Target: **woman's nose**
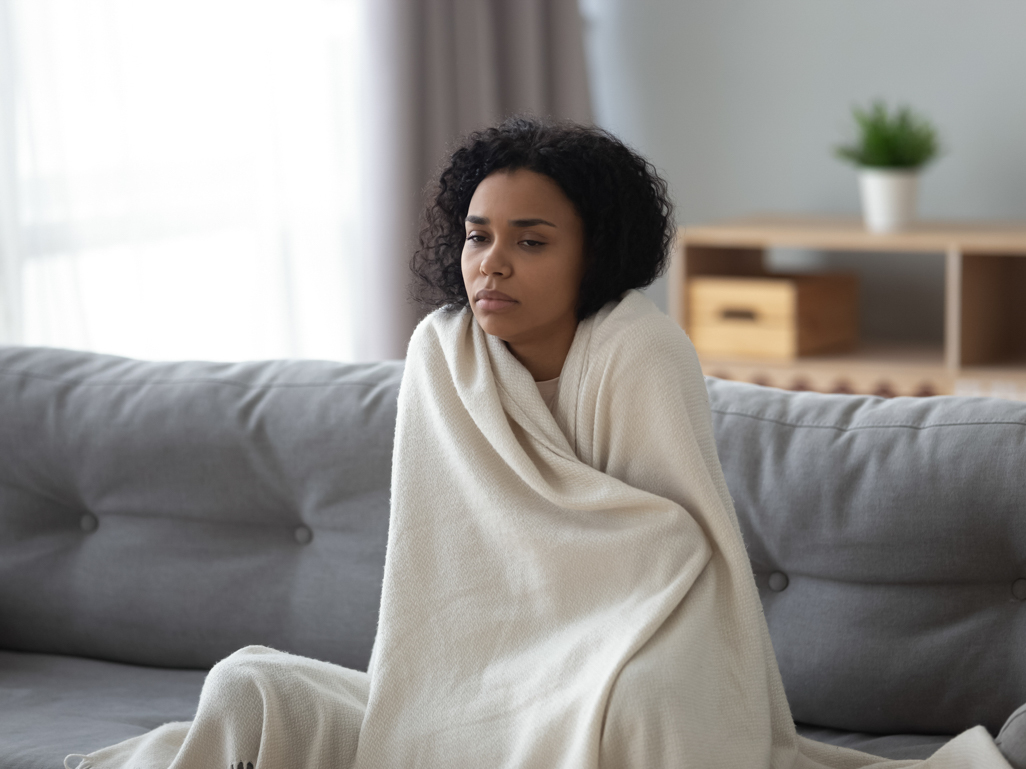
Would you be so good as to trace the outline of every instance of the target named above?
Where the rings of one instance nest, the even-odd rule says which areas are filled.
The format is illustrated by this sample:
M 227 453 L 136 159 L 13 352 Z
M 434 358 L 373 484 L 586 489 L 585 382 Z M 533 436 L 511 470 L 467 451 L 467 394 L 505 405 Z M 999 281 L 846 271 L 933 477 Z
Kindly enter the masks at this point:
M 505 277 L 509 275 L 510 271 L 510 266 L 502 245 L 495 242 L 481 260 L 481 273 L 487 275 L 497 275 Z

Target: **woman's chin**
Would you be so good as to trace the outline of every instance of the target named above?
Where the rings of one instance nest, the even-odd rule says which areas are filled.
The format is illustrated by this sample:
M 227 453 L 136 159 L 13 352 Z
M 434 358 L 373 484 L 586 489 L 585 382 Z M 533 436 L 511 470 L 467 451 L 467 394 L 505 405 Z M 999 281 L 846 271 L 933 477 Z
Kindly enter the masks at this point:
M 513 337 L 517 335 L 514 325 L 507 320 L 489 313 L 483 313 L 479 314 L 475 313 L 475 317 L 479 325 L 486 334 L 497 337 L 507 342 Z

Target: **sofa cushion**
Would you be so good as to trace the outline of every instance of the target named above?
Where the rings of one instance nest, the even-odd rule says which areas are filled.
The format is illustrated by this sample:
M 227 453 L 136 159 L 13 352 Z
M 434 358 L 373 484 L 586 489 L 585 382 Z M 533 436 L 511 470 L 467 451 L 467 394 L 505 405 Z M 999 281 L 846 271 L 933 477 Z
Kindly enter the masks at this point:
M 950 397 L 884 399 L 791 392 L 711 379 L 708 383 L 718 450 L 757 580 L 785 687 L 796 721 L 854 732 L 952 734 L 981 723 L 995 733 L 1026 695 L 1026 517 L 1026 404 L 995 399 Z
M 157 669 L 62 656 L 0 651 L 0 764 L 6 769 L 56 769 L 68 753 L 89 752 L 143 733 L 169 721 L 191 720 L 194 716 L 205 671 Z
M 0 648 L 78 656 L 165 667 L 207 668 L 243 645 L 260 644 L 361 669 L 366 668 L 375 631 L 387 533 L 391 451 L 402 363 L 348 365 L 318 361 L 278 361 L 238 364 L 145 362 L 89 353 L 37 348 L 0 348 L 0 631 Z
M 0 651 L 0 758 L 5 769 L 54 769 L 69 753 L 88 752 L 143 733 L 166 722 L 192 720 L 206 672 L 150 668 L 69 657 Z M 888 758 L 921 758 L 930 755 L 949 738 L 930 735 L 866 735 L 799 725 L 798 732 L 811 739 L 857 749 Z
M 876 756 L 892 759 L 920 759 L 927 758 L 951 739 L 952 735 L 928 735 L 908 734 L 878 735 L 829 729 L 801 724 L 796 724 L 798 733 L 807 738 L 821 742 L 861 751 Z

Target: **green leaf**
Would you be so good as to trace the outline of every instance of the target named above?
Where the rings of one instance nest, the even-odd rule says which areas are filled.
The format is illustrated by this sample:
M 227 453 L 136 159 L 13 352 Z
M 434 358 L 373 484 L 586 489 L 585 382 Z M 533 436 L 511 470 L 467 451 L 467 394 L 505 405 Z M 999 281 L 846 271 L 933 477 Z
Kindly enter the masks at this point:
M 918 114 L 906 105 L 899 105 L 893 112 L 889 111 L 884 101 L 876 100 L 867 108 L 853 107 L 852 112 L 858 131 L 858 140 L 854 143 L 835 147 L 835 154 L 840 158 L 860 166 L 877 168 L 918 169 L 933 160 L 939 152 L 939 140 L 934 126 L 924 117 Z

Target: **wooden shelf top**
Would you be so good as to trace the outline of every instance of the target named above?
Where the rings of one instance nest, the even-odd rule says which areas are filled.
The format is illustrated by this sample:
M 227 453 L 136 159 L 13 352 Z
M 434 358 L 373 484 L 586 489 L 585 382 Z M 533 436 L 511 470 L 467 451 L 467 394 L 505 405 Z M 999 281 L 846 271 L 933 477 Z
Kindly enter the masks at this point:
M 856 217 L 775 215 L 768 214 L 726 221 L 708 225 L 680 228 L 680 238 L 684 244 L 741 248 L 790 247 L 832 250 L 867 251 L 945 252 L 952 248 L 965 253 L 1026 255 L 1026 221 L 1009 222 L 959 221 L 918 221 L 909 229 L 894 233 L 872 233 L 866 230 L 861 219 Z

